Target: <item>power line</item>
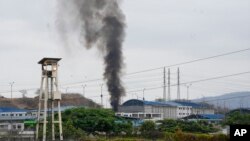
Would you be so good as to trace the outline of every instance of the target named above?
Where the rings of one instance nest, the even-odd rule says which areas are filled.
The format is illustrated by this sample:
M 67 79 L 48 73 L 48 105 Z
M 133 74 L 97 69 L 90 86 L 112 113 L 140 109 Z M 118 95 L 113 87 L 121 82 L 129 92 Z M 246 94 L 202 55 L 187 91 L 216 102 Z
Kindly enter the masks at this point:
M 177 66 L 188 64 L 200 61 L 202 61 L 206 60 L 220 57 L 229 55 L 243 52 L 248 51 L 250 50 L 250 48 L 246 48 L 246 49 L 239 50 L 225 53 L 221 54 L 208 57 L 192 60 L 184 62 L 179 63 L 166 66 L 155 68 L 139 71 L 126 74 L 125 74 L 126 76 L 130 75 L 135 74 L 146 72 L 152 71 L 154 70 L 163 69 L 164 67 L 168 68 L 172 67 Z M 102 77 L 97 79 L 92 79 L 84 81 L 71 83 L 61 85 L 61 86 L 65 86 L 70 85 L 86 83 L 88 82 L 103 81 Z M 30 89 L 25 89 L 28 90 L 35 90 L 39 88 L 32 88 Z M 9 91 L 5 91 L 7 92 L 0 92 L 1 93 L 9 93 Z M 17 91 L 13 91 L 13 92 L 17 92 L 20 90 L 15 90 Z M 197 82 L 192 82 L 195 83 Z
M 250 50 L 250 48 L 246 48 L 246 49 L 239 50 L 225 53 L 212 56 L 198 59 L 188 61 L 174 64 L 166 66 L 155 68 L 145 70 L 134 72 L 127 74 L 128 75 L 136 74 L 139 73 L 151 71 L 164 68 L 165 67 L 167 68 L 177 66 L 188 64 L 200 61 L 211 59 L 220 57 L 229 55 L 238 53 L 248 51 Z
M 250 97 L 250 95 L 246 95 L 244 96 L 238 96 L 226 98 L 213 99 L 209 100 L 204 100 L 204 102 L 218 101 L 225 100 L 236 99 L 244 97 Z
M 181 85 L 185 85 L 190 83 L 194 84 L 192 83 L 197 83 L 207 81 L 219 79 L 224 78 L 236 76 L 245 74 L 249 74 L 250 72 L 250 71 L 247 71 L 245 72 L 238 73 L 227 75 L 214 77 L 203 79 L 193 81 L 189 81 L 185 82 L 179 84 Z M 160 87 L 155 87 L 147 88 L 147 90 L 152 90 L 161 88 L 164 86 L 158 86 Z M 140 89 L 132 91 L 130 91 L 126 92 L 129 93 L 143 91 Z M 171 84 L 173 85 L 169 85 L 172 86 L 177 86 L 177 84 Z
M 203 58 L 201 58 L 193 60 L 183 62 L 170 65 L 165 65 L 167 66 L 160 67 L 149 69 L 139 71 L 125 74 L 127 76 L 135 74 L 147 72 L 156 70 L 163 69 L 164 67 L 168 68 L 178 66 L 189 64 L 201 61 L 212 59 L 216 58 L 230 55 L 243 52 L 248 51 L 250 50 L 250 48 L 246 48 L 246 49 L 239 50 L 225 53 L 216 55 Z M 100 81 L 104 80 L 100 78 L 98 79 L 92 79 L 84 81 L 71 83 L 65 84 L 64 83 L 64 87 L 66 85 L 78 84 L 96 81 Z

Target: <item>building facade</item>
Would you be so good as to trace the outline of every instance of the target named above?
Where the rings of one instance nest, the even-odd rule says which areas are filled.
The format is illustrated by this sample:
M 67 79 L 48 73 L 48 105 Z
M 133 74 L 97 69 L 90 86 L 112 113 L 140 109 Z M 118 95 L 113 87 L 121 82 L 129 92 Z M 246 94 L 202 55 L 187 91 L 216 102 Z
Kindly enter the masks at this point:
M 131 117 L 145 119 L 157 120 L 166 119 L 178 119 L 194 114 L 214 114 L 214 110 L 210 108 L 202 106 L 202 105 L 196 103 L 185 101 L 173 101 L 161 102 L 149 101 L 134 99 L 132 99 L 125 102 L 120 106 L 119 105 L 118 112 L 115 114 L 118 116 Z

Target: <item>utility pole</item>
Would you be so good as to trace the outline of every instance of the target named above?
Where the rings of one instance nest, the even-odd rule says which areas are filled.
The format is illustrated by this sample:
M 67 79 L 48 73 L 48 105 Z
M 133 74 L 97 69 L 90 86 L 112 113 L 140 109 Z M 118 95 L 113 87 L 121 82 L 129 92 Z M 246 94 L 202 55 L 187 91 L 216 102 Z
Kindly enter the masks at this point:
M 86 85 L 82 85 L 83 91 L 83 97 L 85 97 L 85 87 L 88 85 L 84 84 Z
M 101 98 L 101 105 L 103 108 L 103 97 L 102 90 L 103 84 L 101 84 L 101 96 L 100 94 Z
M 13 88 L 14 82 L 10 82 L 9 85 L 10 83 L 11 93 L 11 105 L 13 102 Z M 12 133 L 13 127 L 13 123 L 12 119 L 13 115 L 12 110 L 10 116 L 11 117 L 11 121 L 10 134 L 12 138 L 12 135 L 13 131 Z M 11 138 L 11 140 L 12 140 L 12 139 Z
M 172 100 L 171 99 L 170 90 L 170 68 L 168 68 L 168 101 Z
M 163 69 L 163 100 L 166 101 L 166 75 L 165 66 Z
M 180 73 L 179 68 L 178 66 L 177 73 L 177 100 L 180 100 Z

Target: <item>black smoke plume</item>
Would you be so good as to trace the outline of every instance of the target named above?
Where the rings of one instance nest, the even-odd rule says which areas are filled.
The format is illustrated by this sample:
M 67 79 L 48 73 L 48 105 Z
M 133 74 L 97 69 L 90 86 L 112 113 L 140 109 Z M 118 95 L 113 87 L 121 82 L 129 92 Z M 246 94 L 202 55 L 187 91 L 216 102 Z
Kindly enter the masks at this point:
M 121 96 L 125 95 L 125 90 L 123 86 L 120 78 L 123 65 L 122 43 L 123 43 L 125 36 L 124 30 L 125 26 L 125 17 L 119 7 L 119 0 L 58 0 L 59 4 L 59 24 L 58 26 L 62 33 L 72 30 L 78 29 L 77 26 L 79 26 L 80 34 L 84 39 L 85 47 L 90 48 L 96 45 L 104 55 L 105 71 L 103 75 L 111 97 L 110 101 L 114 111 L 117 111 Z

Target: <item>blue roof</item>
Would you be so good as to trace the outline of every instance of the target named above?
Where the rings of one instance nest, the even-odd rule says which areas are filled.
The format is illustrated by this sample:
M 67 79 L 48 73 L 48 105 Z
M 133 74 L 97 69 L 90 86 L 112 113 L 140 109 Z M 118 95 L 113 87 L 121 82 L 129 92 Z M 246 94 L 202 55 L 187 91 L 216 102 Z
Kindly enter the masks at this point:
M 188 101 L 174 101 L 174 102 L 182 105 L 183 106 L 191 106 L 196 108 L 200 107 L 204 107 L 205 106 L 201 104 Z
M 207 119 L 223 119 L 225 116 L 221 114 L 200 114 L 201 116 Z
M 132 100 L 129 100 L 123 103 L 122 105 L 125 106 L 139 106 L 148 105 L 163 106 L 172 106 L 172 105 L 162 102 L 149 101 L 134 99 L 130 99 Z
M 0 107 L 0 113 L 3 112 L 26 112 L 29 110 L 15 108 L 11 107 Z
M 196 103 L 188 101 L 168 101 L 164 102 L 150 101 L 140 100 L 136 99 L 132 99 L 130 100 L 129 100 L 123 103 L 122 105 L 125 106 L 140 106 L 147 105 L 162 106 L 189 106 L 197 108 L 199 107 L 203 107 L 203 105 L 201 104 Z

